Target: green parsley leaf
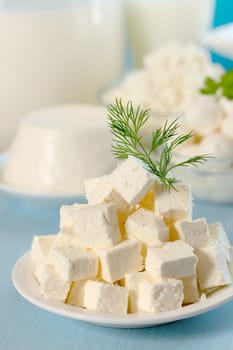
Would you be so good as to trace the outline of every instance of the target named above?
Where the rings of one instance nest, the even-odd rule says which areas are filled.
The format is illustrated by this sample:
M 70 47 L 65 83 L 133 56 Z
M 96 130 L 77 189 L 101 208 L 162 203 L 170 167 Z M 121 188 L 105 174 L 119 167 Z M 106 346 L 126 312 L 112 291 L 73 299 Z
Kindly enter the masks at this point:
M 206 78 L 204 83 L 204 87 L 200 89 L 200 93 L 208 95 L 220 95 L 225 97 L 229 99 L 233 99 L 233 70 L 230 70 L 226 72 L 220 77 L 219 81 L 215 81 L 215 80 L 209 77 Z

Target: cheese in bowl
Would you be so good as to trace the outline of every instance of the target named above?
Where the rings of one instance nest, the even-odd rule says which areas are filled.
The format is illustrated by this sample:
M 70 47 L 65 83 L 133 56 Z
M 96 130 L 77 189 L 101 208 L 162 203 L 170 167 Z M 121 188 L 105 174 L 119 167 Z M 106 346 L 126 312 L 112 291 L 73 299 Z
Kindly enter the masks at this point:
M 230 266 L 232 249 L 221 223 L 208 224 L 205 218 L 192 219 L 192 198 L 190 186 L 185 184 L 178 184 L 167 191 L 156 177 L 150 173 L 132 156 L 121 162 L 111 174 L 85 181 L 86 196 L 88 204 L 78 204 L 60 207 L 60 231 L 55 235 L 34 237 L 31 252 L 34 269 L 34 273 L 44 297 L 99 312 L 120 313 L 156 313 L 164 311 L 179 309 L 187 304 L 198 302 L 201 296 L 221 287 L 231 284 Z
M 116 163 L 110 152 L 111 137 L 107 125 L 107 121 L 105 108 L 99 106 L 76 104 L 63 105 L 53 106 L 30 113 L 22 118 L 17 132 L 8 153 L 7 163 L 3 171 L 3 182 L 12 189 L 25 191 L 28 193 L 44 195 L 58 195 L 63 196 L 81 193 L 84 191 L 83 182 L 85 178 L 90 177 L 98 176 L 105 172 L 112 171 Z

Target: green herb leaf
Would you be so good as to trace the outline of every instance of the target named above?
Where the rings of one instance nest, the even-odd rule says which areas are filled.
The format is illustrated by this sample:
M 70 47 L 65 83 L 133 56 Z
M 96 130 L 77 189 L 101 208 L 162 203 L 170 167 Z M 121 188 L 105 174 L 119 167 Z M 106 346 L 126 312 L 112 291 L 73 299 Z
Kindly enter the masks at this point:
M 222 75 L 221 80 L 220 82 L 222 91 L 222 95 L 228 98 L 229 99 L 233 99 L 233 70 L 231 70 Z
M 115 105 L 107 105 L 109 126 L 113 137 L 112 153 L 119 159 L 126 159 L 130 156 L 133 156 L 141 160 L 149 171 L 158 177 L 166 190 L 170 190 L 171 187 L 175 188 L 174 184 L 178 182 L 175 178 L 171 177 L 171 172 L 174 168 L 182 166 L 187 166 L 191 165 L 196 166 L 206 161 L 211 156 L 207 155 L 200 155 L 188 159 L 182 162 L 175 164 L 172 161 L 173 152 L 177 146 L 185 142 L 193 136 L 192 132 L 178 136 L 179 125 L 176 119 L 169 124 L 167 120 L 163 126 L 152 132 L 151 143 L 150 147 L 148 150 L 143 142 L 143 137 L 141 131 L 142 126 L 148 121 L 149 115 L 149 110 L 144 110 L 139 107 L 135 110 L 130 100 L 124 108 L 121 99 L 116 99 Z M 154 161 L 151 156 L 160 149 L 159 159 Z
M 205 81 L 205 86 L 199 91 L 203 94 L 216 94 L 217 90 L 218 90 L 220 85 L 215 81 L 211 78 L 207 77 Z
M 200 89 L 201 94 L 214 95 L 220 95 L 224 96 L 229 99 L 233 99 L 233 70 L 229 70 L 222 75 L 219 81 L 215 81 L 214 79 L 207 77 L 204 84 L 204 87 Z

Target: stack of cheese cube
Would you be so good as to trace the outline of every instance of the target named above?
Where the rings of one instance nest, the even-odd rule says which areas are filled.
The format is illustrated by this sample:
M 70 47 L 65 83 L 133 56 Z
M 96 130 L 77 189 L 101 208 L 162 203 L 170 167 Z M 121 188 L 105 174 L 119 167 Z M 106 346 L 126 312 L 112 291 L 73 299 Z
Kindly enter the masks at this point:
M 221 224 L 217 223 L 208 225 L 204 218 L 192 221 L 192 200 L 190 186 L 183 184 L 176 184 L 176 190 L 165 191 L 157 179 L 144 169 L 138 161 L 131 157 L 119 164 L 112 174 L 85 181 L 87 204 L 66 206 L 62 206 L 60 212 L 60 232 L 56 235 L 34 237 L 31 252 L 35 275 L 40 285 L 41 292 L 45 297 L 100 312 L 126 313 L 131 312 L 158 312 L 177 309 L 186 304 L 197 302 L 202 294 L 231 283 L 229 268 L 231 252 L 230 244 Z

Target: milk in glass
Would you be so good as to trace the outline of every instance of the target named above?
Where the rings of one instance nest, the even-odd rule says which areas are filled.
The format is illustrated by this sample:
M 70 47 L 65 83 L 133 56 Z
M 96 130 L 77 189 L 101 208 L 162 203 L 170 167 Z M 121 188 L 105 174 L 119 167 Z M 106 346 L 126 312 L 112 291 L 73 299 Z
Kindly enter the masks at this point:
M 121 76 L 123 69 L 123 20 L 120 0 L 97 0 L 57 1 L 47 0 L 10 1 L 0 2 L 0 75 L 1 79 L 0 88 L 0 149 L 6 148 L 15 131 L 18 119 L 27 112 L 47 105 L 78 102 L 91 103 L 97 102 L 101 91 L 108 85 L 111 80 L 117 79 Z

